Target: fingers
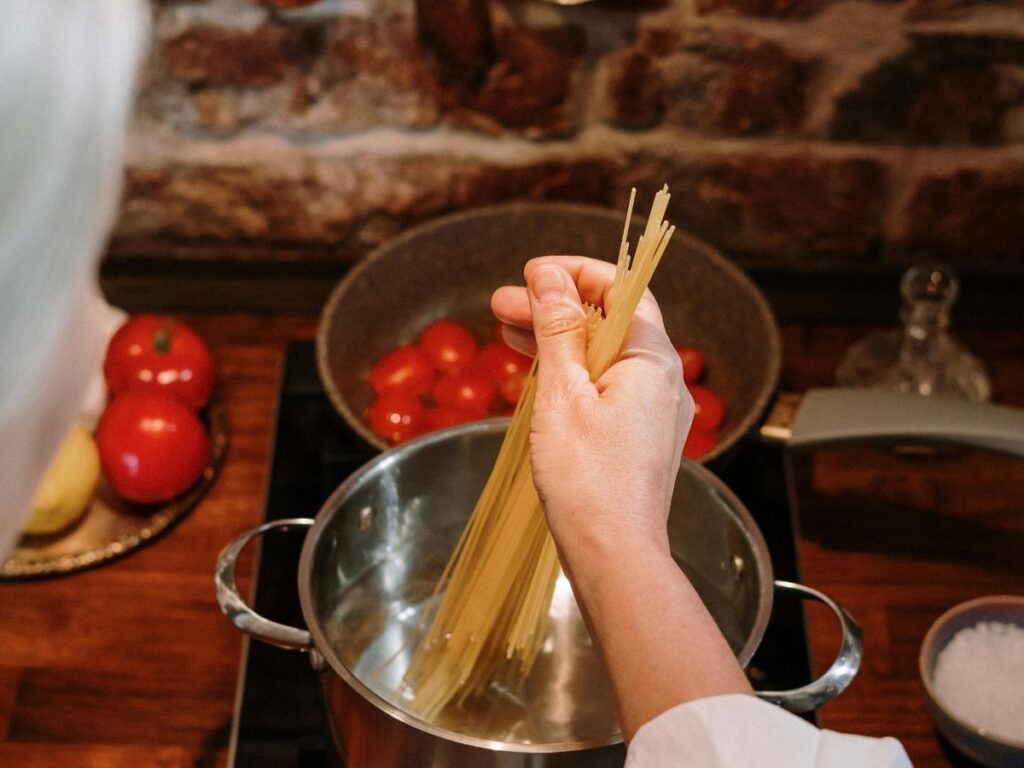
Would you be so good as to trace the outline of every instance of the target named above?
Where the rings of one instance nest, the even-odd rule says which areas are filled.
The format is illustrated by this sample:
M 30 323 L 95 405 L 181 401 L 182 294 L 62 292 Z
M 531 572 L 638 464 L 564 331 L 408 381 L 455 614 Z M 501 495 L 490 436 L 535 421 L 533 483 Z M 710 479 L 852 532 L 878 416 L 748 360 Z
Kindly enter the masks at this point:
M 538 398 L 557 397 L 559 393 L 574 389 L 582 383 L 589 383 L 586 367 L 586 318 L 576 286 L 567 271 L 555 264 L 541 265 L 529 273 L 527 290 L 538 357 Z
M 502 336 L 506 344 L 517 351 L 528 356 L 532 357 L 536 355 L 537 349 L 536 340 L 532 331 L 528 331 L 509 325 L 503 325 L 502 332 Z
M 581 257 L 543 257 L 529 261 L 525 270 L 527 275 L 542 264 L 556 264 L 560 266 L 567 262 L 573 269 L 565 269 L 571 276 L 575 273 L 575 281 L 582 300 L 604 307 L 614 278 L 614 267 L 607 263 Z M 532 317 L 526 289 L 514 286 L 504 286 L 497 289 L 491 299 L 492 310 L 498 319 L 508 325 L 528 330 L 532 329 Z M 647 290 L 636 313 L 655 325 L 664 326 L 663 318 L 652 293 Z
M 506 327 L 510 326 L 532 331 L 532 314 L 526 288 L 515 286 L 504 286 L 497 289 L 491 297 L 491 307 L 494 314 Z
M 537 269 L 553 265 L 563 268 L 577 286 L 579 296 L 584 300 L 602 306 L 607 303 L 616 268 L 610 263 L 579 256 L 549 256 L 530 260 L 524 270 L 528 280 Z M 506 286 L 500 288 L 493 294 L 491 304 L 496 317 L 505 325 L 505 337 L 510 346 L 525 354 L 534 355 L 537 348 L 533 340 L 533 315 L 527 290 L 520 287 Z M 674 354 L 665 331 L 663 318 L 654 297 L 648 289 L 644 294 L 623 344 L 622 355 L 626 357 L 652 351 L 665 355 Z
M 568 272 L 577 286 L 582 300 L 607 309 L 616 269 L 615 265 L 609 262 L 581 256 L 547 256 L 531 259 L 523 270 L 528 279 L 532 270 L 547 264 L 557 264 Z M 649 290 L 645 290 L 644 296 L 637 310 L 638 316 L 664 328 L 663 318 L 653 295 Z

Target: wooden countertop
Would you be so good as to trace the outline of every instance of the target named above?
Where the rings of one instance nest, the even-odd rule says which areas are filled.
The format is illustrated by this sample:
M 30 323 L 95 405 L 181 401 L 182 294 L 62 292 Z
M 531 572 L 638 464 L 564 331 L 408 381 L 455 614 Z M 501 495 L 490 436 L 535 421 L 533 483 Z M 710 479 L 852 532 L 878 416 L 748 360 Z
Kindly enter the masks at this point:
M 204 315 L 186 318 L 209 340 L 219 365 L 219 385 L 227 403 L 231 433 L 228 458 L 215 487 L 195 511 L 163 539 L 115 563 L 68 577 L 38 582 L 0 585 L 0 764 L 28 768 L 63 765 L 110 768 L 213 766 L 225 764 L 242 636 L 221 616 L 213 596 L 212 573 L 215 555 L 229 539 L 261 518 L 278 373 L 286 340 L 313 337 L 316 320 L 305 318 Z M 1020 507 L 1024 484 L 1019 462 L 974 453 L 908 458 L 877 449 L 824 452 L 799 469 L 813 489 L 800 499 L 803 533 L 801 547 L 804 581 L 837 597 L 859 618 L 866 632 L 865 664 L 850 690 L 820 711 L 824 727 L 901 739 L 918 768 L 969 764 L 942 751 L 925 711 L 915 663 L 920 642 L 931 621 L 954 603 L 982 594 L 1024 592 L 1024 516 Z M 792 391 L 829 383 L 839 355 L 864 329 L 786 325 L 783 387 Z M 1024 407 L 1024 332 L 966 332 L 960 337 L 989 364 L 998 401 Z M 815 668 L 828 665 L 838 639 L 828 614 L 809 608 Z

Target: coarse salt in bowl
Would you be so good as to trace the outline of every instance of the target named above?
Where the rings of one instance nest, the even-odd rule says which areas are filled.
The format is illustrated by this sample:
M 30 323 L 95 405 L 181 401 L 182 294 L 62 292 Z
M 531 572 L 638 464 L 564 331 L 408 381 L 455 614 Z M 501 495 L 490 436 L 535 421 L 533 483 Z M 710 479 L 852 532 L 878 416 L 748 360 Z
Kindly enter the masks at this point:
M 1024 597 L 996 596 L 968 601 L 949 610 L 934 623 L 925 637 L 919 659 L 920 670 L 930 711 L 938 729 L 953 745 L 978 762 L 992 768 L 1024 768 Z

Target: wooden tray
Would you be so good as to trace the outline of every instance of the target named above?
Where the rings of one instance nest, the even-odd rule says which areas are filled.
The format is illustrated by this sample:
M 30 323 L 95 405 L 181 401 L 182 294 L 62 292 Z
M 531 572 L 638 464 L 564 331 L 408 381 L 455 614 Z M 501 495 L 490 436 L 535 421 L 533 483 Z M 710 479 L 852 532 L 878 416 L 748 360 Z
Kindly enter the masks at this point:
M 111 561 L 155 540 L 191 511 L 212 485 L 224 460 L 228 443 L 226 409 L 222 402 L 216 399 L 208 406 L 203 416 L 210 439 L 210 462 L 197 482 L 184 494 L 162 505 L 142 505 L 118 498 L 102 476 L 90 507 L 75 525 L 56 534 L 41 536 L 23 535 L 10 557 L 0 567 L 0 582 L 41 578 L 75 572 Z

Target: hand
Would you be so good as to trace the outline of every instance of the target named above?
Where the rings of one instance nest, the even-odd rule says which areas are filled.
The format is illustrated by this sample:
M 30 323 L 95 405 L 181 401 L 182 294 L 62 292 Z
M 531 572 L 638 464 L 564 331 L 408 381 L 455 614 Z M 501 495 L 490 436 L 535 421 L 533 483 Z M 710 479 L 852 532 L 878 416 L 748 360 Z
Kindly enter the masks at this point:
M 680 361 L 666 334 L 658 305 L 648 291 L 631 322 L 619 359 L 594 383 L 585 368 L 585 317 L 580 298 L 603 307 L 613 281 L 613 265 L 581 257 L 546 257 L 530 261 L 525 270 L 528 288 L 501 288 L 494 294 L 491 305 L 504 327 L 504 339 L 521 351 L 539 356 L 538 385 L 531 428 L 531 456 L 535 481 L 564 568 L 595 643 L 608 669 L 626 741 L 645 723 L 675 705 L 692 699 L 729 693 L 750 693 L 750 688 L 730 648 L 694 589 L 672 558 L 667 539 L 667 518 L 683 443 L 693 416 L 693 401 L 684 387 Z
M 492 298 L 493 313 L 505 324 L 505 341 L 524 353 L 539 355 L 538 386 L 531 428 L 531 456 L 535 481 L 554 538 L 565 559 L 572 560 L 574 552 L 601 550 L 631 542 L 668 553 L 666 522 L 683 444 L 693 416 L 693 403 L 683 384 L 681 363 L 666 333 L 660 310 L 649 290 L 645 295 L 630 325 L 619 359 L 595 382 L 591 382 L 585 363 L 586 327 L 582 299 L 602 307 L 613 282 L 614 264 L 582 257 L 554 256 L 530 260 L 525 269 L 527 288 L 503 287 Z

